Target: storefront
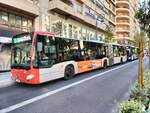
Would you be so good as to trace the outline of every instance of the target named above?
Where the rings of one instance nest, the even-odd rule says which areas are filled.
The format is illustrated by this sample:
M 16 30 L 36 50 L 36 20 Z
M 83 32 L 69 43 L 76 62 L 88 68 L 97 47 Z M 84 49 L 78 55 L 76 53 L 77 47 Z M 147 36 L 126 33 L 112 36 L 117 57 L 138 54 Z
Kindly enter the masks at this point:
M 7 10 L 5 6 L 1 6 L 0 4 L 0 71 L 3 71 L 10 70 L 10 66 L 11 50 L 11 40 L 12 36 L 13 36 L 19 33 L 26 32 L 33 30 L 33 24 L 35 16 L 35 15 L 28 14 L 28 13 L 21 10 L 16 9 L 11 7 L 7 7 Z
M 10 69 L 10 63 L 11 49 L 10 51 L 11 45 L 11 37 L 1 37 L 0 35 L 0 71 L 5 71 Z

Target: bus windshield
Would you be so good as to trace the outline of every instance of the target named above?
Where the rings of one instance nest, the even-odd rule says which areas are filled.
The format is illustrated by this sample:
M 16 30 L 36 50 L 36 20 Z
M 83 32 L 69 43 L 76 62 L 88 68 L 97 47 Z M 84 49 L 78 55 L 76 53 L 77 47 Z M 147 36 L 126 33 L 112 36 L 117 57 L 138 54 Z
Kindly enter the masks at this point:
M 20 69 L 29 69 L 30 67 L 30 53 L 31 41 L 32 43 L 31 39 L 31 35 L 28 33 L 23 33 L 25 34 L 18 35 L 14 37 L 13 36 L 12 43 L 13 47 L 12 48 L 12 55 L 11 68 Z

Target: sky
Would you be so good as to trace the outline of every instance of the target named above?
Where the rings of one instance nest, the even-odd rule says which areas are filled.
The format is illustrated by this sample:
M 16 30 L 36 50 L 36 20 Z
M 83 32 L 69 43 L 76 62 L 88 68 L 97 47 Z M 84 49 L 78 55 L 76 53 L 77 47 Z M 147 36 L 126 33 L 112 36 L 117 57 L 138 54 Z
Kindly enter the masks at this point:
M 144 2 L 146 0 L 140 0 L 140 3 Z
M 140 0 L 140 4 L 142 4 L 144 2 L 148 3 L 147 2 L 150 0 Z

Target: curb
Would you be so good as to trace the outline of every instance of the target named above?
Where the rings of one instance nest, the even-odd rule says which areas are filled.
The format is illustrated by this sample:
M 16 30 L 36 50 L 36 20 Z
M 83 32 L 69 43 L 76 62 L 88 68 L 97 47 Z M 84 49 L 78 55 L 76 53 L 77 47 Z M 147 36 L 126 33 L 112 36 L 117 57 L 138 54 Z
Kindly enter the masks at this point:
M 14 83 L 12 80 L 2 80 L 4 81 L 0 81 L 0 88 L 9 86 Z
M 9 70 L 0 70 L 0 73 L 9 72 L 11 71 Z

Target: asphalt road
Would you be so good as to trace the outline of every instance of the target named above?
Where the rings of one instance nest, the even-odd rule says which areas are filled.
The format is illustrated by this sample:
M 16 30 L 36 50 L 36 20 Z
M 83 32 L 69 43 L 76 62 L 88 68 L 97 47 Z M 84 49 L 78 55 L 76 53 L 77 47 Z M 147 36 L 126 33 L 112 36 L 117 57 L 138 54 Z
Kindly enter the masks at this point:
M 67 81 L 61 79 L 43 84 L 31 86 L 32 85 L 26 85 L 14 83 L 13 84 L 0 87 L 0 113 L 8 113 L 6 112 L 15 113 L 115 113 L 117 105 L 123 100 L 127 98 L 129 94 L 130 89 L 133 88 L 135 82 L 137 78 L 138 68 L 138 61 L 129 62 L 124 64 L 118 65 L 113 66 L 106 69 L 101 69 L 86 73 L 78 75 L 72 79 Z M 145 58 L 143 64 L 145 70 L 148 65 L 148 59 Z

